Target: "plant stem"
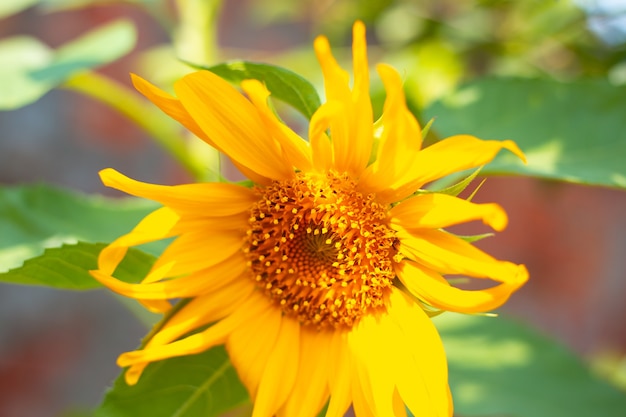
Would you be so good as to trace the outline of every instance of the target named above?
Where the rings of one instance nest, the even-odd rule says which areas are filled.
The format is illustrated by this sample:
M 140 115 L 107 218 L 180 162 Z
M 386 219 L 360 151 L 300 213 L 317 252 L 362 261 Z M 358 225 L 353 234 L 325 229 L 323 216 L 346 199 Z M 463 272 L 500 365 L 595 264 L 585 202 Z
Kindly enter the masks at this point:
M 216 61 L 217 47 L 217 19 L 221 4 L 221 0 L 177 0 L 176 3 L 178 9 L 179 19 L 179 25 L 176 32 L 175 41 L 175 49 L 178 57 L 184 61 L 202 65 L 211 65 Z
M 139 97 L 135 92 L 118 82 L 103 75 L 93 72 L 83 72 L 72 77 L 63 84 L 64 88 L 79 92 L 103 103 L 118 111 L 132 121 L 146 132 L 161 146 L 167 151 L 196 179 L 202 178 L 204 174 L 204 169 L 188 150 L 183 136 L 178 128 L 162 115 L 158 109 Z

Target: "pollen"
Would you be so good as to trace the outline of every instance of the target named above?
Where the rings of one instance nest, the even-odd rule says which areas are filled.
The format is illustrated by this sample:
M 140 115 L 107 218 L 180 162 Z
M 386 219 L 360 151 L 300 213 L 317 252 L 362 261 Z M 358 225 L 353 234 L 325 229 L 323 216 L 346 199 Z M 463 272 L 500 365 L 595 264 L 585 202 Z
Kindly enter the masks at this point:
M 296 318 L 300 323 L 318 328 L 348 328 L 354 326 L 363 315 L 384 309 L 395 276 L 394 265 L 398 258 L 396 248 L 397 239 L 387 220 L 388 205 L 377 202 L 374 195 L 360 192 L 355 182 L 346 175 L 329 172 L 323 175 L 299 173 L 294 179 L 274 182 L 268 186 L 256 189 L 260 199 L 251 209 L 245 252 L 257 286 L 287 315 Z

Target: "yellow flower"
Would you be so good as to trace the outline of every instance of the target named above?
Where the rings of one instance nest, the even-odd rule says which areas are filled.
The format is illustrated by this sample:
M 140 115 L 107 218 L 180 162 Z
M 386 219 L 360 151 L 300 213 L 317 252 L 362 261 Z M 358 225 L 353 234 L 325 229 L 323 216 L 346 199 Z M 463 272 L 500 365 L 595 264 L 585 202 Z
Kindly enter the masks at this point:
M 313 44 L 325 78 L 326 101 L 312 117 L 307 142 L 282 123 L 267 105 L 269 91 L 255 79 L 242 83 L 247 99 L 219 77 L 205 70 L 187 75 L 175 84 L 175 98 L 138 77 L 133 78 L 136 88 L 174 119 L 229 157 L 256 184 L 252 189 L 229 183 L 205 183 L 163 187 L 134 181 L 109 168 L 100 173 L 105 185 L 164 204 L 149 215 L 128 234 L 117 239 L 101 252 L 95 278 L 114 291 L 138 300 L 152 311 L 167 311 L 174 299 L 191 298 L 140 350 L 121 354 L 117 364 L 126 368 L 125 381 L 135 385 L 147 364 L 176 356 L 194 354 L 223 343 L 254 404 L 253 416 L 314 416 L 329 401 L 327 416 L 341 417 L 352 404 L 357 416 L 406 416 L 405 405 L 417 416 L 452 416 L 445 353 L 438 334 L 425 309 L 472 313 L 496 309 L 527 280 L 526 267 L 495 259 L 442 228 L 478 219 L 498 231 L 507 225 L 506 213 L 496 204 L 478 204 L 440 193 L 414 193 L 427 183 L 451 173 L 486 164 L 504 147 L 523 159 L 521 151 L 512 141 L 484 141 L 468 135 L 453 136 L 422 150 L 419 124 L 407 108 L 399 74 L 387 65 L 376 67 L 387 92 L 378 146 L 373 156 L 374 134 L 364 24 L 354 24 L 353 58 L 354 80 L 334 61 L 327 39 L 320 36 Z M 130 246 L 175 237 L 140 284 L 127 284 L 112 276 Z M 464 290 L 451 286 L 444 277 L 448 273 L 496 281 L 496 285 L 484 290 Z M 211 322 L 210 328 L 188 335 Z

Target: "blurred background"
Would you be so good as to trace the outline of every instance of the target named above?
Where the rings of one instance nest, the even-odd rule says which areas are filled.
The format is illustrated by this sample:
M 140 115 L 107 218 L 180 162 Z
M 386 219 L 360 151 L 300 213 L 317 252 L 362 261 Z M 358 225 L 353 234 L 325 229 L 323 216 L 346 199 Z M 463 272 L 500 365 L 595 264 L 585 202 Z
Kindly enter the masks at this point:
M 282 65 L 319 84 L 321 75 L 313 55 L 312 41 L 317 34 L 327 34 L 340 59 L 349 59 L 352 21 L 362 19 L 368 27 L 371 63 L 382 61 L 395 65 L 404 76 L 410 106 L 419 118 L 427 106 L 468 80 L 486 76 L 542 77 L 564 81 L 592 77 L 608 79 L 615 85 L 626 84 L 626 1 L 450 0 L 341 1 L 233 0 L 221 4 L 216 32 L 219 50 L 207 52 L 202 65 L 237 58 Z M 497 201 L 507 210 L 511 223 L 506 231 L 477 244 L 497 257 L 528 265 L 532 280 L 513 297 L 502 312 L 532 325 L 568 346 L 596 368 L 601 375 L 626 389 L 626 325 L 626 193 L 617 190 L 522 178 L 490 177 L 478 194 L 475 201 Z M 120 352 L 135 348 L 146 328 L 111 296 L 103 292 L 73 293 L 37 288 L 0 285 L 0 417 L 70 416 L 97 405 L 104 389 L 119 372 L 114 361 Z M 96 171 L 111 166 L 131 177 L 168 185 L 192 180 L 186 172 L 145 133 L 110 108 L 74 92 L 57 88 L 32 104 L 17 110 L 0 112 L 0 183 L 4 185 L 45 182 L 86 192 L 117 196 L 100 184 Z M 138 41 L 131 54 L 98 70 L 129 87 L 131 70 L 149 80 L 167 85 L 183 71 L 175 56 L 184 56 L 183 45 L 173 52 L 170 34 L 181 18 L 173 2 L 150 0 L 114 1 L 47 0 L 0 21 L 0 39 L 23 33 L 34 36 L 54 48 L 103 23 L 122 17 L 131 19 L 138 28 Z M 384 96 L 378 83 L 372 87 L 380 110 Z M 1 69 L 12 62 L 0 62 Z

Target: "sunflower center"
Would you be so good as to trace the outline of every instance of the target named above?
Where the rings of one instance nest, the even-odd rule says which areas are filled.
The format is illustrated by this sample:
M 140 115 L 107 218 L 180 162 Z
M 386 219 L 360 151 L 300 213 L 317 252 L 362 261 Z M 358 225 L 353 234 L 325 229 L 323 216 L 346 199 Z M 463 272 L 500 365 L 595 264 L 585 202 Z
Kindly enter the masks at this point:
M 384 300 L 390 290 L 395 275 L 393 266 L 395 235 L 387 225 L 387 206 L 376 202 L 373 195 L 365 195 L 356 190 L 356 183 L 344 175 L 330 172 L 325 175 L 299 174 L 293 180 L 273 182 L 270 186 L 258 190 L 260 198 L 251 211 L 245 252 L 256 283 L 288 315 L 295 317 L 303 324 L 318 327 L 352 327 L 363 314 L 384 308 Z

